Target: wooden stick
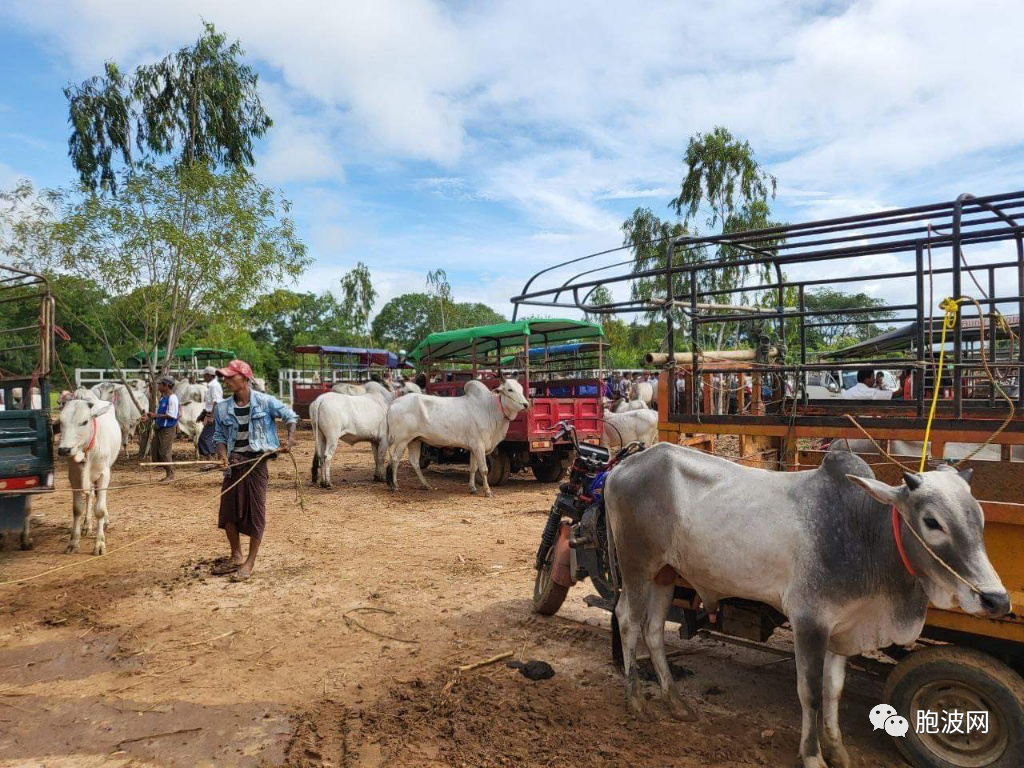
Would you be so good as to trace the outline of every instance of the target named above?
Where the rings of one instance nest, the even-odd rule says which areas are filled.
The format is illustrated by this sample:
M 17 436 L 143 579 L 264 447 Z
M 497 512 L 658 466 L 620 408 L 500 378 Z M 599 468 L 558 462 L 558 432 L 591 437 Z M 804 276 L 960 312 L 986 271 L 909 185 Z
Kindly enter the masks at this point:
M 466 672 L 497 663 L 506 659 L 510 658 L 514 655 L 514 651 L 508 651 L 485 660 L 457 667 L 457 672 Z
M 138 466 L 147 467 L 172 466 L 206 465 L 213 464 L 219 464 L 219 460 L 190 460 L 186 461 L 154 462 L 140 462 Z
M 121 747 L 122 745 L 132 743 L 187 733 L 194 733 L 203 730 L 202 727 L 194 727 L 196 728 L 174 730 L 174 731 L 157 733 L 145 736 L 129 738 L 118 742 L 115 746 L 115 749 Z
M 212 642 L 238 633 L 239 630 L 232 630 L 222 634 L 181 646 L 183 648 L 189 648 L 194 646 Z

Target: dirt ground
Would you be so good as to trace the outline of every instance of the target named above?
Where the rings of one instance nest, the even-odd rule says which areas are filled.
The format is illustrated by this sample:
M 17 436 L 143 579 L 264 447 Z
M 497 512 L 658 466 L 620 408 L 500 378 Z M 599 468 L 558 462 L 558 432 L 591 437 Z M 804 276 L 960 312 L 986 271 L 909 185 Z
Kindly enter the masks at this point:
M 684 642 L 669 633 L 682 692 L 701 712 L 699 723 L 677 724 L 656 700 L 657 722 L 639 722 L 624 713 L 622 680 L 611 663 L 608 613 L 583 603 L 590 586 L 575 586 L 560 614 L 548 620 L 531 614 L 532 560 L 555 487 L 539 484 L 528 474 L 516 476 L 491 499 L 469 495 L 464 467 L 428 470 L 436 491 L 421 491 L 407 465 L 401 469 L 399 494 L 373 482 L 369 447 L 342 448 L 336 457 L 334 490 L 313 489 L 308 481 L 312 442 L 306 430 L 296 450 L 306 510 L 297 505 L 292 462 L 285 456 L 272 463 L 268 529 L 253 580 L 238 584 L 208 574 L 211 560 L 226 553 L 226 542 L 215 526 L 219 472 L 195 474 L 173 485 L 112 490 L 106 556 L 91 557 L 91 537 L 83 537 L 82 554 L 64 555 L 71 519 L 69 493 L 36 498 L 33 515 L 35 550 L 0 552 L 0 583 L 71 565 L 28 582 L 0 585 L 0 766 L 627 766 L 793 766 L 799 738 L 799 707 L 792 659 L 706 639 Z M 886 734 L 872 731 L 866 714 L 882 698 L 879 680 L 851 671 L 841 720 L 856 766 L 904 766 Z M 533 682 L 501 663 L 458 675 L 454 668 L 511 650 L 517 659 L 543 659 L 555 669 L 554 678 Z M 158 476 L 123 460 L 115 469 L 113 485 L 143 482 Z

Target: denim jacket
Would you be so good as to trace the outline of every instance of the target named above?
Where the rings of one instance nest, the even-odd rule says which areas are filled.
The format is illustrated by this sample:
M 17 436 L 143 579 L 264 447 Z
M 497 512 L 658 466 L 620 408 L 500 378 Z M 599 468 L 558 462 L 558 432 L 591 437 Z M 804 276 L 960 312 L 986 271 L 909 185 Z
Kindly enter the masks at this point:
M 273 420 L 280 419 L 290 424 L 298 421 L 298 415 L 273 396 L 253 390 L 250 395 L 249 447 L 252 452 L 262 452 L 273 451 L 281 446 Z M 233 450 L 239 427 L 238 422 L 234 414 L 234 397 L 232 395 L 216 403 L 214 410 L 214 434 L 213 439 L 215 444 L 227 444 L 229 453 Z

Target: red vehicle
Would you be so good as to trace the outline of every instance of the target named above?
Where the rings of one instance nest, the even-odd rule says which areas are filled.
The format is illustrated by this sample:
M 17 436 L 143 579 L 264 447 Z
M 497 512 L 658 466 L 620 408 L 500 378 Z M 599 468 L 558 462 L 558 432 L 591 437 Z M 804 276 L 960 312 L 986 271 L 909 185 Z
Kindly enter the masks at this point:
M 518 379 L 533 406 L 511 422 L 506 438 L 488 459 L 488 482 L 495 486 L 503 484 L 511 473 L 530 467 L 536 479 L 544 483 L 560 480 L 571 460 L 574 446 L 566 436 L 556 439 L 557 424 L 564 421 L 574 424 L 580 442 L 599 443 L 602 437 L 604 388 L 603 366 L 604 336 L 601 326 L 585 322 L 560 319 L 535 319 L 430 334 L 409 354 L 427 374 L 426 393 L 439 396 L 462 396 L 466 382 L 476 378 L 493 390 L 505 376 Z M 432 463 L 466 463 L 469 455 L 460 449 L 440 449 L 424 445 L 420 466 Z
M 330 390 L 336 383 L 365 383 L 375 373 L 383 376 L 385 372 L 402 367 L 397 355 L 387 350 L 350 347 L 311 345 L 304 345 L 293 348 L 296 358 L 296 368 L 282 372 L 279 383 L 281 395 L 290 395 L 292 408 L 303 419 L 309 419 L 309 406 L 318 396 Z

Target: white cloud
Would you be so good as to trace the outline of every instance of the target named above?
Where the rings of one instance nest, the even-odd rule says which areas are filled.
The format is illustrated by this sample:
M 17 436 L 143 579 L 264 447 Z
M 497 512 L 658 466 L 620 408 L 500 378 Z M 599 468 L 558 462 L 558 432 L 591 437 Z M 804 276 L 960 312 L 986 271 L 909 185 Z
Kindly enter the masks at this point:
M 927 202 L 966 190 L 981 194 L 1018 186 L 1024 167 L 1020 129 L 1024 116 L 1017 78 L 1024 65 L 1024 20 L 1011 0 L 994 0 L 983 7 L 950 0 L 868 0 L 838 4 L 815 1 L 622 3 L 514 0 L 485 4 L 446 4 L 436 0 L 381 0 L 371 3 L 170 0 L 30 3 L 24 0 L 0 11 L 65 55 L 78 79 L 97 72 L 106 57 L 129 65 L 194 40 L 202 15 L 243 44 L 267 76 L 262 86 L 277 124 L 260 151 L 258 171 L 293 195 L 311 250 L 326 265 L 363 259 L 393 268 L 395 290 L 439 264 L 467 274 L 462 285 L 491 301 L 492 290 L 516 292 L 528 273 L 554 262 L 619 244 L 621 223 L 631 204 L 646 204 L 663 216 L 683 173 L 681 160 L 688 137 L 720 123 L 749 141 L 781 183 L 775 218 L 793 221 L 860 213 L 900 204 Z M 311 271 L 313 286 L 328 274 Z

